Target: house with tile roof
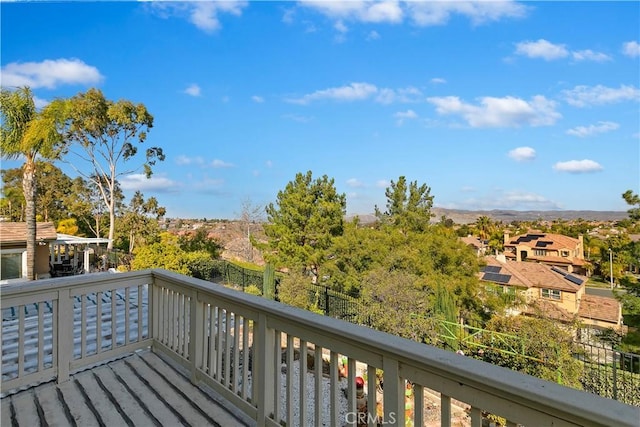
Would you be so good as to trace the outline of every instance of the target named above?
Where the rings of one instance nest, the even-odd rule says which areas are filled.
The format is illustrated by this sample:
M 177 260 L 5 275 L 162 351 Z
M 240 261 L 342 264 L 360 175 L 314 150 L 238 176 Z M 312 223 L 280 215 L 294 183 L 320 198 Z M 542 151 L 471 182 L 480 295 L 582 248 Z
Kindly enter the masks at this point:
M 524 304 L 511 310 L 511 314 L 519 314 L 545 317 L 568 323 L 574 320 L 580 320 L 586 327 L 600 329 L 610 328 L 619 329 L 623 327 L 621 305 L 617 300 L 610 298 L 588 295 L 585 288 L 587 277 L 569 272 L 561 268 L 540 263 L 508 260 L 505 256 L 485 257 L 487 265 L 480 270 L 479 277 L 489 291 L 498 294 L 510 294 L 520 296 Z
M 0 280 L 4 281 L 16 279 L 21 279 L 26 277 L 26 242 L 27 228 L 25 222 L 0 222 Z M 35 267 L 35 273 L 37 278 L 48 278 L 50 269 L 49 263 L 50 255 L 50 249 L 49 244 L 57 239 L 57 235 L 55 227 L 52 222 L 42 222 L 37 224 L 36 230 Z
M 584 257 L 584 243 L 582 235 L 576 239 L 565 235 L 532 231 L 527 234 L 510 237 L 508 233 L 504 233 L 504 254 L 507 259 L 517 261 L 527 261 L 539 263 L 563 269 L 569 273 L 574 273 L 584 275 L 588 274 L 587 268 L 589 264 Z

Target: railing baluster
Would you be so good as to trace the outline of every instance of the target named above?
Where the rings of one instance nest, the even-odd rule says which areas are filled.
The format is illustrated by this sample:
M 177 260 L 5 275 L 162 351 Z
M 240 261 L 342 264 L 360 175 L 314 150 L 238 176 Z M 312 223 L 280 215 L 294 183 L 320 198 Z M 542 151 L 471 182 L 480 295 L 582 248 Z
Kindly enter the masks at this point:
M 38 306 L 38 318 L 37 322 L 38 328 L 38 372 L 42 371 L 44 368 L 44 344 L 45 340 L 44 333 L 44 309 L 45 305 L 42 301 Z M 1 344 L 1 337 L 0 342 Z
M 242 394 L 242 398 L 246 400 L 248 396 L 248 375 L 251 368 L 250 363 L 250 351 L 249 342 L 250 326 L 251 322 L 250 319 L 243 318 L 243 325 L 242 329 L 243 341 L 243 375 Z
M 86 295 L 80 295 L 81 303 L 81 321 L 80 325 L 81 333 L 81 358 L 85 358 L 87 353 L 87 318 Z
M 475 407 L 471 407 L 470 413 L 471 417 L 471 427 L 482 427 L 482 416 L 481 411 L 479 408 Z
M 348 402 L 347 409 L 348 414 L 357 414 L 356 395 L 355 379 L 356 377 L 356 360 L 349 357 L 348 359 L 347 374 L 348 378 L 347 395 Z M 356 420 L 354 417 L 349 419 L 350 425 L 354 427 L 356 426 Z
M 127 345 L 130 343 L 130 330 L 131 332 L 130 323 L 130 314 L 131 304 L 130 287 L 126 287 L 125 290 L 125 303 L 124 301 L 125 307 L 125 339 L 124 344 Z
M 293 381 L 294 353 L 294 338 L 292 334 L 287 334 L 286 364 L 287 369 L 286 374 L 286 425 L 293 425 L 294 412 L 293 401 Z
M 371 427 L 375 426 L 376 424 L 375 418 L 377 414 L 377 383 L 376 366 L 367 365 L 367 411 L 370 415 L 367 420 L 367 424 Z M 384 402 L 386 407 L 386 398 Z
M 282 335 L 280 331 L 276 330 L 274 334 L 273 353 L 273 360 L 272 371 L 274 387 L 273 389 L 274 401 L 274 420 L 278 423 L 280 423 L 282 415 L 281 414 L 280 394 L 281 384 L 281 371 L 282 349 L 281 341 Z
M 217 369 L 215 365 L 216 361 L 216 352 L 215 345 L 216 341 L 215 332 L 215 321 L 216 317 L 215 312 L 215 308 L 209 304 L 208 311 L 209 319 L 208 342 L 208 353 L 209 357 L 208 364 L 208 373 L 211 378 L 215 378 L 216 372 Z
M 300 356 L 299 361 L 299 385 L 300 383 L 299 392 L 299 406 L 300 404 L 299 412 L 300 416 L 299 425 L 304 426 L 308 423 L 306 422 L 307 410 L 307 392 L 306 388 L 307 380 L 307 341 L 300 338 L 300 347 L 299 352 Z
M 225 352 L 224 357 L 225 361 L 224 366 L 224 385 L 228 388 L 230 388 L 231 382 L 230 368 L 231 366 L 231 321 L 231 312 L 226 309 L 225 328 L 224 342 Z
M 185 307 L 186 299 L 182 293 L 178 295 L 178 317 L 177 322 L 178 326 L 177 337 L 177 344 L 176 349 L 177 353 L 185 357 L 187 352 L 184 345 L 185 333 L 184 335 L 185 329 Z
M 103 317 L 102 308 L 102 302 L 103 292 L 97 292 L 96 295 L 96 354 L 101 353 L 102 349 L 102 315 Z
M 137 340 L 139 343 L 142 339 L 143 327 L 143 309 L 142 311 L 143 303 L 143 285 L 138 285 L 137 290 Z
M 24 313 L 26 306 L 20 305 L 18 308 L 19 317 L 18 315 L 18 378 L 22 377 L 24 374 L 25 350 L 24 346 L 25 338 L 25 313 Z
M 66 382 L 69 378 L 70 364 L 73 354 L 73 329 L 74 319 L 73 300 L 70 294 L 69 288 L 58 290 L 57 319 L 55 323 L 55 332 L 57 336 L 57 344 L 56 349 L 58 369 L 58 383 Z
M 110 293 L 111 299 L 111 348 L 112 350 L 116 348 L 117 340 L 116 332 L 117 320 L 116 293 L 117 289 L 112 289 Z
M 315 391 L 314 396 L 315 412 L 314 417 L 316 426 L 322 426 L 322 414 L 323 402 L 322 400 L 323 394 L 322 390 L 323 380 L 322 370 L 323 366 L 322 351 L 322 347 L 316 344 L 315 343 L 314 356 L 314 386 Z
M 241 329 L 240 331 L 241 317 L 237 313 L 234 317 L 234 347 L 233 359 L 232 390 L 234 394 L 237 394 L 238 392 L 240 357 L 240 343 Z
M 220 307 L 216 307 L 217 314 L 216 331 L 216 377 L 215 377 L 218 382 L 222 383 L 223 367 L 223 360 L 222 362 L 223 354 L 223 331 L 222 327 L 223 319 L 223 314 L 224 310 Z
M 197 381 L 197 374 L 198 370 L 205 371 L 203 364 L 204 358 L 204 352 L 206 340 L 206 311 L 204 303 L 198 301 L 198 291 L 193 289 L 189 302 L 190 307 L 189 314 L 189 319 L 190 325 L 189 332 L 193 335 L 193 339 L 190 339 L 188 345 L 188 351 L 191 362 L 191 380 L 194 385 Z
M 443 394 L 441 394 L 440 402 L 441 404 L 441 427 L 451 427 L 451 397 Z
M 257 391 L 256 402 L 258 411 L 257 418 L 258 426 L 263 426 L 268 418 L 273 417 L 275 411 L 274 404 L 274 397 L 271 391 L 274 389 L 273 372 L 270 370 L 273 365 L 274 345 L 275 331 L 267 327 L 267 317 L 264 313 L 260 313 L 257 325 L 258 329 L 257 335 L 254 335 L 254 346 L 255 350 L 254 361 L 254 370 L 256 383 L 251 386 Z
M 414 422 L 413 426 L 422 426 L 424 417 L 424 391 L 422 386 L 418 384 L 414 384 L 413 392 L 414 396 L 413 404 Z
M 329 405 L 330 409 L 330 416 L 329 425 L 335 426 L 340 425 L 338 406 L 339 407 L 338 393 L 339 387 L 338 364 L 338 354 L 332 350 L 330 353 L 330 401 Z

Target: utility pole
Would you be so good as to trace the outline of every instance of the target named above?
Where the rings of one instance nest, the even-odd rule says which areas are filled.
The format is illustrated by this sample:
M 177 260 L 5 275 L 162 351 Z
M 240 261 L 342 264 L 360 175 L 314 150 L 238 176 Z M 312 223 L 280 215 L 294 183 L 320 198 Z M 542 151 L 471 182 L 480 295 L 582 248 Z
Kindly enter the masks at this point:
M 610 267 L 610 286 L 612 290 L 614 286 L 613 277 L 613 273 L 612 254 L 612 250 L 613 249 L 609 248 Z

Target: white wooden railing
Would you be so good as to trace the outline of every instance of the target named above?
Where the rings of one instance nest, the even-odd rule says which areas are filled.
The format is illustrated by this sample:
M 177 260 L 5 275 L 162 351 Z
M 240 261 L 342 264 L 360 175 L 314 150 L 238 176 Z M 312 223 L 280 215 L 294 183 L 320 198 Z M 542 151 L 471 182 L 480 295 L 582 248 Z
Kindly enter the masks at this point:
M 427 396 L 440 398 L 439 418 L 441 426 L 450 426 L 456 407 L 468 410 L 472 427 L 481 426 L 483 414 L 490 413 L 506 418 L 509 426 L 639 426 L 640 409 L 535 378 L 452 353 L 356 325 L 304 311 L 199 280 L 159 270 L 118 274 L 94 274 L 24 283 L 1 288 L 2 326 L 2 392 L 54 378 L 61 382 L 68 380 L 70 372 L 143 348 L 168 356 L 189 370 L 193 383 L 208 385 L 261 426 L 356 425 L 355 375 L 360 375 L 373 380 L 367 382 L 368 424 L 405 425 L 405 385 L 409 380 L 413 385 L 410 425 L 423 425 L 432 415 L 424 403 Z M 339 361 L 347 357 L 347 378 L 339 377 Z M 376 390 L 376 375 L 381 379 L 383 390 Z

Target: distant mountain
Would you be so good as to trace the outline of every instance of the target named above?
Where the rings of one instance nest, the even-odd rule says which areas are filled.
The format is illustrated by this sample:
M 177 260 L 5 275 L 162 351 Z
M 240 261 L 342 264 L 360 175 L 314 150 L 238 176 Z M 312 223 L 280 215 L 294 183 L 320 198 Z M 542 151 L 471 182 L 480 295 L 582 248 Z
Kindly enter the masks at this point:
M 434 215 L 433 220 L 435 222 L 439 221 L 443 215 L 451 219 L 458 224 L 467 224 L 475 222 L 478 217 L 482 216 L 486 216 L 495 221 L 501 221 L 507 223 L 514 221 L 532 221 L 537 220 L 550 221 L 559 219 L 568 220 L 582 219 L 592 221 L 618 221 L 629 217 L 627 211 L 606 211 L 572 210 L 528 211 L 504 210 L 479 210 L 475 211 L 467 210 L 449 209 L 436 207 L 431 209 Z M 376 218 L 373 214 L 362 214 L 358 217 L 363 224 L 374 222 Z M 349 218 L 356 216 L 352 215 Z

